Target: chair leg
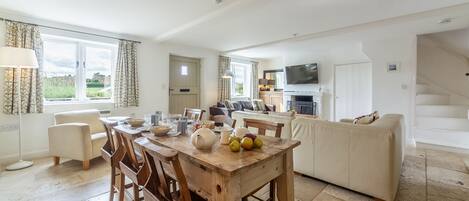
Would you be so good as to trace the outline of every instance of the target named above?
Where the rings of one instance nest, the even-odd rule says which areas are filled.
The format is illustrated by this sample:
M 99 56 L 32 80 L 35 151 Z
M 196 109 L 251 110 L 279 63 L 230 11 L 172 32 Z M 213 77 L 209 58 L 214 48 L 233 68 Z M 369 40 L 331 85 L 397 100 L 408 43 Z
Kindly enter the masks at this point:
M 58 156 L 54 156 L 53 158 L 54 162 L 54 166 L 55 166 L 59 165 L 60 161 L 60 157 Z
M 111 167 L 111 181 L 110 190 L 109 201 L 113 201 L 114 197 L 114 189 L 116 177 L 116 169 L 115 167 Z
M 133 183 L 133 189 L 134 197 L 134 201 L 138 201 L 140 200 L 139 193 L 139 186 L 137 184 Z
M 119 192 L 119 201 L 124 201 L 125 183 L 125 176 L 121 171 L 120 175 L 120 179 Z
M 269 193 L 270 197 L 270 201 L 275 201 L 276 197 L 275 199 L 276 189 L 276 181 L 274 180 L 272 181 L 271 181 L 269 185 L 270 191 Z
M 83 160 L 83 170 L 88 170 L 90 166 L 90 161 L 89 160 L 85 160 L 84 162 Z
M 242 201 L 248 201 L 248 197 L 244 197 L 243 196 Z

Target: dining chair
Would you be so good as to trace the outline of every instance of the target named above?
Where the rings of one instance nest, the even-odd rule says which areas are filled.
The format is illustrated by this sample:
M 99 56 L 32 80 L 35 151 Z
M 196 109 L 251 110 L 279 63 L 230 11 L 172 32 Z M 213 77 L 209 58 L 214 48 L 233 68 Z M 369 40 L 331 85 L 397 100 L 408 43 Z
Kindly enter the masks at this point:
M 276 139 L 281 137 L 281 132 L 284 125 L 283 123 L 278 123 L 262 120 L 245 118 L 244 121 L 244 126 L 247 128 L 251 127 L 259 129 L 258 130 L 258 135 L 266 135 L 266 131 L 268 130 L 275 131 L 275 135 Z M 269 182 L 269 197 L 266 201 L 275 201 L 275 195 L 276 183 L 275 179 Z M 243 201 L 247 201 L 249 196 L 251 196 L 259 200 L 262 200 L 254 195 L 254 194 L 268 184 L 266 184 L 261 187 L 249 194 L 249 195 L 242 198 Z
M 148 178 L 149 174 L 149 170 L 147 166 L 143 162 L 143 158 L 141 152 L 138 151 L 134 145 L 133 140 L 141 136 L 141 131 L 136 130 L 119 126 L 114 128 L 116 135 L 121 139 L 122 145 L 125 151 L 124 155 L 119 163 L 121 174 L 120 189 L 125 189 L 125 177 L 129 178 L 132 182 L 133 192 L 133 201 L 142 200 L 139 196 L 140 186 L 143 186 Z M 124 194 L 125 190 L 119 192 L 119 200 L 122 201 L 124 200 Z
M 183 116 L 188 118 L 188 119 L 201 121 L 203 117 L 203 115 L 206 111 L 202 109 L 189 108 L 185 108 L 184 111 Z
M 125 153 L 123 146 L 118 145 L 122 144 L 120 139 L 113 135 L 113 128 L 117 125 L 117 121 L 111 121 L 105 118 L 101 118 L 100 121 L 102 122 L 105 129 L 107 140 L 103 147 L 101 148 L 101 152 L 102 156 L 111 166 L 111 174 L 110 193 L 109 200 L 112 201 L 114 198 L 114 193 L 119 191 L 119 187 L 116 183 L 116 177 L 121 176 L 119 163 Z
M 170 201 L 193 201 L 206 200 L 189 190 L 187 181 L 178 158 L 178 153 L 176 150 L 156 145 L 156 144 L 144 142 L 148 139 L 143 137 L 134 141 L 138 144 L 140 144 L 143 150 L 145 164 L 149 167 L 150 171 L 149 179 L 144 186 L 143 191 L 145 201 L 159 201 L 163 200 Z M 179 189 L 174 189 L 171 192 L 170 185 L 170 180 L 173 179 L 178 183 Z

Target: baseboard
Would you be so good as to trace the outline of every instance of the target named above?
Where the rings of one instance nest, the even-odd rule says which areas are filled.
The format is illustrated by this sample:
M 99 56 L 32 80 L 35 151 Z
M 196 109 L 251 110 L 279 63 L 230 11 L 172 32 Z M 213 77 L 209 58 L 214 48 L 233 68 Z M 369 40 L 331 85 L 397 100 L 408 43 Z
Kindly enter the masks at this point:
M 23 154 L 23 159 L 28 160 L 32 160 L 32 159 L 44 157 L 49 156 L 49 150 L 47 149 L 43 149 L 45 150 L 38 150 L 30 152 L 24 153 Z M 3 156 L 0 157 L 0 165 L 4 166 L 5 164 L 9 164 L 17 161 L 19 156 L 17 152 L 16 154 L 14 154 Z
M 417 142 L 417 148 L 430 149 L 445 151 L 449 152 L 458 153 L 469 154 L 469 149 L 460 148 L 456 147 L 453 147 L 441 145 L 430 144 L 421 142 Z

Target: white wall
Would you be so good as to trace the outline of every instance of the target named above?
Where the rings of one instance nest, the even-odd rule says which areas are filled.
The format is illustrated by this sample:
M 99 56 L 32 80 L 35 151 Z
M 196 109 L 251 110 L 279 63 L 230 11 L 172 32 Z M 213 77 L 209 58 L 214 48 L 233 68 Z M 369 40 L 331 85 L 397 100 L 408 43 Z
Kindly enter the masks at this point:
M 319 62 L 319 84 L 298 85 L 292 86 L 293 85 L 286 86 L 286 90 L 311 91 L 317 91 L 321 90 L 322 94 L 321 119 L 333 120 L 333 91 L 334 83 L 333 79 L 334 71 L 334 65 L 358 62 L 368 61 L 367 57 L 361 50 L 361 45 L 357 43 L 358 44 L 348 44 L 341 47 L 312 51 L 289 51 L 281 57 L 268 60 L 263 62 L 265 68 L 259 70 L 261 75 L 263 70 L 278 69 L 284 68 L 286 66 Z
M 363 42 L 363 52 L 369 57 L 372 62 L 372 100 L 373 110 L 377 110 L 381 114 L 394 113 L 403 114 L 405 119 L 406 133 L 406 144 L 411 145 L 415 144 L 411 131 L 414 115 L 415 87 L 417 40 L 415 35 L 392 38 Z M 390 62 L 399 62 L 401 66 L 400 72 L 387 72 L 386 66 Z
M 311 63 L 314 62 L 319 62 L 319 78 L 320 84 L 316 85 L 309 85 L 301 86 L 300 89 L 311 90 L 317 90 L 321 89 L 323 93 L 322 112 L 321 119 L 333 120 L 334 104 L 333 99 L 334 77 L 334 65 L 360 62 L 372 62 L 372 109 L 377 111 L 381 114 L 394 113 L 403 114 L 405 122 L 406 143 L 412 145 L 415 143 L 411 134 L 414 115 L 415 87 L 415 83 L 417 50 L 417 41 L 415 35 L 411 35 L 392 38 L 383 38 L 379 40 L 373 40 L 363 41 L 359 44 L 351 44 L 326 50 L 318 51 L 309 51 L 296 52 L 290 51 L 282 57 L 283 61 L 282 66 Z M 386 69 L 387 63 L 398 62 L 401 64 L 400 72 L 389 73 Z M 269 64 L 269 61 L 263 63 Z
M 418 65 L 417 72 L 418 78 L 424 78 L 422 79 L 441 88 L 447 93 L 451 95 L 451 100 L 452 104 L 469 104 L 469 78 L 464 74 L 469 72 L 469 63 L 468 58 L 463 55 L 440 46 L 445 44 L 438 45 L 429 39 L 419 37 L 418 50 Z
M 168 106 L 169 63 L 169 55 L 172 54 L 183 56 L 201 58 L 201 107 L 208 110 L 208 107 L 216 103 L 217 94 L 217 70 L 218 56 L 219 52 L 211 50 L 174 44 L 160 43 L 144 39 L 132 38 L 143 41 L 138 47 L 138 60 L 140 92 L 140 107 L 136 108 L 124 108 L 114 109 L 112 104 L 72 104 L 66 105 L 46 106 L 43 114 L 28 114 L 23 116 L 23 151 L 25 158 L 28 158 L 47 155 L 48 151 L 48 142 L 47 127 L 54 124 L 53 113 L 63 111 L 94 108 L 111 110 L 113 115 L 128 115 L 132 114 L 138 116 L 158 110 L 168 112 Z M 0 132 L 0 162 L 14 161 L 17 156 L 18 145 L 17 140 L 17 130 Z M 2 113 L 0 115 L 0 125 L 13 124 L 17 124 L 17 116 L 6 115 Z M 0 45 L 3 46 L 5 28 L 4 23 L 0 22 Z M 0 94 L 3 94 L 3 69 L 0 73 Z M 71 27 L 75 30 L 94 32 L 88 29 L 79 27 Z M 36 23 L 50 23 L 39 21 L 35 20 Z M 80 35 L 83 37 L 90 37 L 85 35 Z M 0 100 L 1 106 L 4 100 Z M 53 26 L 61 26 L 56 24 Z

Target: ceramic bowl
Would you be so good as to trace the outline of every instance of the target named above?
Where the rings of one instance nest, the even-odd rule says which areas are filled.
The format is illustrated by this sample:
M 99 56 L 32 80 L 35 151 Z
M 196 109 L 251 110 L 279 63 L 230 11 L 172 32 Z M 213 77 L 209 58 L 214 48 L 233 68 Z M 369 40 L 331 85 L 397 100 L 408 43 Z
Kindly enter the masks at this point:
M 167 134 L 171 129 L 170 127 L 166 126 L 155 126 L 150 129 L 150 131 L 156 136 L 162 136 L 167 135 Z
M 145 121 L 144 119 L 135 118 L 131 118 L 127 120 L 127 123 L 133 127 L 142 127 Z

